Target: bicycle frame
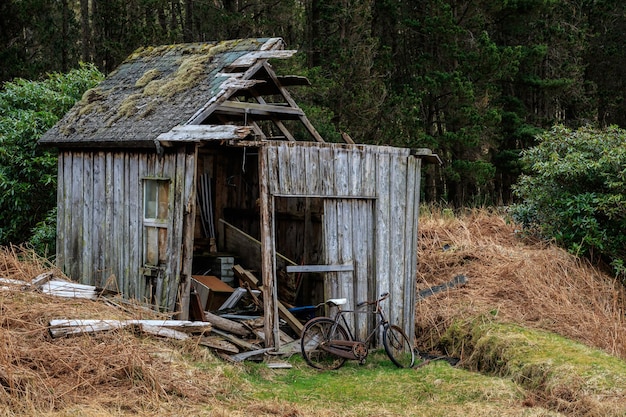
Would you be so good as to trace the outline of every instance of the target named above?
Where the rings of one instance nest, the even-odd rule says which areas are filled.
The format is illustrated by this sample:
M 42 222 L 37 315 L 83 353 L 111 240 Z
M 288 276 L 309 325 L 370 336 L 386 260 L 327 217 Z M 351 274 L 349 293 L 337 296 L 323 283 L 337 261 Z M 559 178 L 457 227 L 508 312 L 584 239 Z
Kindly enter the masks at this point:
M 343 310 L 339 304 L 332 304 L 337 308 L 337 312 L 333 318 L 334 324 L 331 333 L 335 333 L 337 326 L 341 324 L 348 333 L 350 340 L 330 340 L 328 346 L 324 346 L 323 349 L 333 354 L 349 359 L 363 362 L 369 353 L 368 345 L 381 326 L 383 329 L 388 326 L 388 322 L 382 310 L 380 303 L 388 297 L 388 292 L 373 302 L 361 302 L 356 307 L 367 306 L 375 304 L 375 308 L 360 311 L 354 310 Z M 346 315 L 351 314 L 371 314 L 376 316 L 377 322 L 371 332 L 362 340 L 358 340 L 355 335 L 356 333 L 348 323 Z

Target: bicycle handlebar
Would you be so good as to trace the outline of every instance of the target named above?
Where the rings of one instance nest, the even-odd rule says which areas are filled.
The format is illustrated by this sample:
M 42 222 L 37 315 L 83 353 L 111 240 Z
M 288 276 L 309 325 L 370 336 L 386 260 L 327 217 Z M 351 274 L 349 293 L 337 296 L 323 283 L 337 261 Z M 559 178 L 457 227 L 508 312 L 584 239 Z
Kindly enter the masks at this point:
M 376 299 L 378 300 L 370 301 L 363 301 L 358 303 L 357 306 L 357 307 L 361 307 L 365 305 L 370 305 L 378 303 L 388 298 L 389 296 L 389 292 L 384 292 L 386 293 L 381 294 L 380 298 Z

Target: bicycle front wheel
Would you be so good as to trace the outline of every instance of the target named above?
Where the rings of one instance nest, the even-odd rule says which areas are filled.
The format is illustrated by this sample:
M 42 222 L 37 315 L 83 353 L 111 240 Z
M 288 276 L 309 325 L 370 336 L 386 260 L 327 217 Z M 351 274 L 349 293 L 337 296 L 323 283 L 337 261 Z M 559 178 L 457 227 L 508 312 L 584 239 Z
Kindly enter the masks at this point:
M 409 368 L 413 367 L 415 359 L 414 351 L 408 337 L 402 329 L 394 324 L 386 327 L 383 337 L 383 345 L 388 356 L 395 365 L 401 368 Z
M 310 320 L 305 326 L 302 333 L 301 342 L 301 348 L 303 357 L 308 365 L 317 369 L 324 370 L 330 370 L 337 369 L 345 363 L 346 359 L 335 355 L 323 349 L 329 345 L 331 340 L 341 340 L 346 341 L 350 340 L 347 331 L 340 324 L 329 318 L 325 317 L 318 317 Z

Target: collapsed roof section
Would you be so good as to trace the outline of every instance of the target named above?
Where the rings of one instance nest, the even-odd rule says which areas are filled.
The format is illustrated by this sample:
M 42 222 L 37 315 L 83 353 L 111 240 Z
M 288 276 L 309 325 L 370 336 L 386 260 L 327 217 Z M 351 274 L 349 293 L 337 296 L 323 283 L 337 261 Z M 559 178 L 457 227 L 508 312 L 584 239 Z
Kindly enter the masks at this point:
M 296 50 L 285 50 L 283 41 L 279 38 L 233 40 L 211 43 L 184 44 L 145 48 L 136 51 L 99 85 L 85 93 L 83 97 L 57 125 L 43 136 L 39 143 L 62 147 L 139 147 L 152 148 L 156 145 L 168 146 L 175 142 L 197 142 L 213 140 L 238 140 L 254 136 L 255 140 L 324 141 L 287 91 L 287 87 L 297 85 L 310 85 L 305 77 L 276 75 L 268 60 L 274 58 L 288 58 L 296 54 Z

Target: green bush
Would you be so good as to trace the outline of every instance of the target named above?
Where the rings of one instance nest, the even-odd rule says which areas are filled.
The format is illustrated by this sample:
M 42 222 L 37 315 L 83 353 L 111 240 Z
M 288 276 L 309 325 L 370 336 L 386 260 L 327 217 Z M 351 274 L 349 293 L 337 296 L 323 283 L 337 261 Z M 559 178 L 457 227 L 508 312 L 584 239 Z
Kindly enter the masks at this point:
M 547 238 L 553 239 L 574 254 L 588 257 L 593 260 L 602 260 L 611 264 L 617 276 L 625 278 L 624 262 L 626 258 L 626 180 L 626 131 L 613 126 L 600 131 L 589 127 L 572 130 L 559 125 L 538 136 L 538 144 L 522 153 L 522 162 L 525 169 L 513 190 L 521 202 L 512 208 L 513 217 L 527 228 L 531 228 Z
M 87 89 L 97 84 L 104 77 L 94 66 L 84 65 L 77 69 L 73 70 L 66 74 L 51 74 L 43 81 L 31 81 L 20 79 L 5 83 L 0 90 L 0 245 L 11 243 L 20 244 L 28 241 L 34 228 L 39 225 L 49 231 L 37 231 L 39 238 L 47 236 L 48 242 L 37 241 L 41 248 L 48 247 L 48 253 L 54 253 L 54 236 L 48 232 L 56 226 L 50 223 L 50 214 L 56 203 L 57 156 L 55 151 L 37 146 L 37 140 L 63 116 Z

